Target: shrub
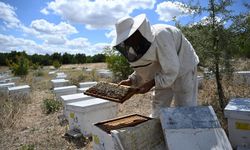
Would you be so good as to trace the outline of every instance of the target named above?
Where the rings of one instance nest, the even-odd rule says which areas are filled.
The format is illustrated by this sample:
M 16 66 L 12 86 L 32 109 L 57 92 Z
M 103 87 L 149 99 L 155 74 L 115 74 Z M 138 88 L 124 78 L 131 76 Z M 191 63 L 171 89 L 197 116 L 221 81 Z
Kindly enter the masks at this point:
M 118 53 L 115 50 L 107 48 L 105 49 L 106 59 L 106 63 L 108 64 L 108 68 L 113 72 L 116 79 L 118 80 L 127 79 L 128 77 L 133 71 L 126 59 L 126 58 L 122 56 L 122 55 Z
M 29 60 L 23 56 L 22 55 L 17 57 L 17 62 L 15 63 L 10 61 L 9 63 L 8 61 L 8 64 L 10 68 L 11 69 L 13 74 L 16 76 L 26 76 L 28 74 L 29 66 Z
M 23 145 L 22 144 L 21 150 L 34 150 L 35 148 L 35 146 L 33 144 L 29 145 L 31 144 L 25 145 L 27 144 Z
M 40 69 L 39 69 L 35 71 L 33 75 L 39 77 L 40 76 L 44 76 L 44 72 Z
M 53 99 L 45 99 L 43 102 L 43 108 L 46 114 L 47 113 L 48 114 L 53 113 L 59 110 L 60 110 L 60 109 L 62 105 L 63 104 L 59 101 L 57 101 Z
M 34 63 L 32 64 L 31 65 L 33 70 L 36 70 L 40 68 L 39 64 L 38 63 Z
M 58 60 L 54 60 L 56 61 L 53 61 L 53 66 L 57 69 L 61 67 L 61 65 L 59 61 Z

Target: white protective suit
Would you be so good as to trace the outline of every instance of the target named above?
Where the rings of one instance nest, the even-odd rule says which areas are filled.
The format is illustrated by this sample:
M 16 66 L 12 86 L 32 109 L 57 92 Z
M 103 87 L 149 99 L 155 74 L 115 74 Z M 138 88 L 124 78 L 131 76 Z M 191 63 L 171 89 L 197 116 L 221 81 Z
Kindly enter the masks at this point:
M 159 110 L 163 107 L 169 107 L 172 101 L 173 97 L 175 98 L 175 106 L 193 106 L 197 105 L 197 79 L 196 69 L 199 59 L 190 43 L 184 36 L 179 29 L 175 27 L 167 25 L 160 24 L 154 25 L 151 27 L 147 19 L 141 24 L 138 30 L 146 39 L 152 43 L 150 47 L 146 53 L 138 60 L 134 62 L 129 62 L 134 71 L 129 77 L 132 81 L 132 85 L 137 87 L 153 79 L 155 80 L 155 87 L 154 96 L 152 104 L 152 117 L 159 117 Z

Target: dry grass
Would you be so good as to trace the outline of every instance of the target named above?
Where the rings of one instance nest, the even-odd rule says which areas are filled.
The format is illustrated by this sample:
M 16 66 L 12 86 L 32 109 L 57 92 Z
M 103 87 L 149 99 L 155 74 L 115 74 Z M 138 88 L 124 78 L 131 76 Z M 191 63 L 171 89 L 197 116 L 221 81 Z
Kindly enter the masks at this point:
M 0 106 L 0 115 L 5 117 L 0 119 L 5 123 L 1 126 L 0 139 L 0 149 L 19 149 L 31 146 L 30 147 L 41 150 L 50 149 L 81 149 L 90 150 L 92 146 L 88 141 L 84 141 L 84 139 L 76 140 L 65 138 L 64 134 L 67 130 L 67 126 L 61 126 L 57 117 L 63 113 L 60 111 L 48 115 L 44 113 L 41 107 L 44 99 L 53 99 L 54 95 L 52 94 L 50 81 L 53 77 L 48 76 L 49 69 L 45 67 L 43 76 L 35 77 L 32 71 L 26 78 L 20 80 L 19 84 L 27 83 L 31 86 L 31 99 L 20 104 L 20 101 L 8 104 L 12 106 L 4 112 L 2 108 L 4 106 Z M 135 113 L 148 116 L 151 111 L 151 92 L 143 95 L 139 94 L 134 96 L 122 104 L 119 105 L 119 109 L 118 116 L 121 116 Z M 212 105 L 217 114 L 217 115 L 221 122 L 223 127 L 226 128 L 226 122 L 222 114 L 218 104 L 218 99 L 216 95 L 216 85 L 214 79 L 206 79 L 203 83 L 203 88 L 199 90 L 199 105 Z M 106 68 L 106 64 L 88 64 L 91 66 L 83 65 L 78 66 L 72 65 L 63 66 L 59 71 L 63 71 L 68 75 L 71 82 L 76 85 L 80 82 L 92 80 L 109 80 L 107 79 L 102 79 L 98 78 L 94 79 L 95 75 L 82 73 L 82 67 L 95 68 Z M 223 83 L 227 100 L 234 97 L 250 97 L 250 88 L 246 85 L 234 85 L 231 81 L 233 80 L 224 80 Z

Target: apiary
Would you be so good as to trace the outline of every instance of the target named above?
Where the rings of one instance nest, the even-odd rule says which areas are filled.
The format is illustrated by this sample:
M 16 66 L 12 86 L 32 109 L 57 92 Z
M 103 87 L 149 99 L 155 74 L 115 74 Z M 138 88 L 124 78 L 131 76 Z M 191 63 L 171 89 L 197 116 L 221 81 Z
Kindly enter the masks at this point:
M 94 129 L 93 128 L 93 123 L 100 122 L 98 121 L 109 119 L 116 117 L 117 113 L 117 104 L 103 99 L 98 98 L 94 98 L 94 99 L 87 100 L 71 103 L 66 104 L 65 108 L 67 116 L 69 123 L 69 129 L 71 130 L 75 129 L 80 130 L 83 135 L 86 136 L 91 136 L 92 133 Z
M 221 127 L 216 115 L 212 107 L 210 106 L 197 106 L 195 107 L 183 107 L 169 108 L 165 108 L 160 111 L 160 118 L 163 131 L 165 139 L 166 147 L 171 150 L 180 150 L 184 149 L 191 150 L 202 150 L 200 149 L 209 150 L 233 150 L 224 130 Z
M 73 85 L 74 86 L 66 86 L 53 88 L 55 89 L 53 90 L 58 100 L 60 100 L 60 96 L 65 95 L 73 94 L 77 93 L 77 87 Z
M 83 83 L 79 83 L 79 87 L 82 88 L 88 88 L 93 86 L 97 84 L 97 82 L 81 82 Z
M 227 105 L 224 110 L 225 117 L 227 118 L 228 122 L 228 126 L 229 138 L 234 148 L 240 146 L 246 146 L 246 145 L 250 147 L 250 98 L 234 98 L 236 99 L 231 99 Z
M 68 86 L 69 84 L 69 80 L 61 79 L 55 79 L 51 80 L 51 82 L 53 86 L 53 88 L 58 87 Z
M 93 150 L 114 150 L 119 149 L 148 150 L 152 150 L 150 149 L 159 150 L 165 150 L 165 145 L 163 133 L 161 127 L 160 121 L 158 119 L 154 119 L 136 114 L 131 115 L 117 118 L 96 123 L 94 127 L 97 128 L 93 132 Z
M 8 87 L 8 94 L 11 99 L 20 99 L 24 98 L 24 99 L 28 97 L 30 93 L 30 86 L 28 85 L 22 85 L 18 86 Z

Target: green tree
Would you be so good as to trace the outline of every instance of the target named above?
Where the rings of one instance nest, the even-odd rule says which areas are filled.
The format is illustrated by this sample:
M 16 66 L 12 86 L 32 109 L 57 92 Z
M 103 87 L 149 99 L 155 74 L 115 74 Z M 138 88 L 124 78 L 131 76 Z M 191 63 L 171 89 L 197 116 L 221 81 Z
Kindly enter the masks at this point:
M 61 63 L 57 60 L 54 60 L 53 62 L 53 66 L 57 69 L 61 67 Z
M 225 28 L 225 22 L 229 21 L 232 17 L 231 12 L 228 7 L 232 5 L 232 1 L 216 0 L 209 0 L 208 5 L 204 7 L 198 6 L 199 12 L 205 12 L 210 15 L 205 19 L 196 24 L 191 25 L 191 27 L 184 27 L 187 29 L 183 30 L 187 37 L 191 42 L 196 50 L 198 54 L 201 59 L 201 65 L 209 68 L 213 73 L 216 79 L 217 91 L 219 99 L 219 103 L 222 110 L 225 106 L 225 97 L 223 88 L 222 83 L 223 72 L 231 70 L 230 60 L 232 57 L 232 37 L 230 36 L 231 32 L 228 28 Z
M 16 62 L 11 62 L 11 61 L 8 63 L 10 68 L 15 76 L 26 76 L 28 74 L 29 66 L 29 61 L 25 56 L 21 55 L 22 56 L 17 56 L 16 60 L 18 61 Z

